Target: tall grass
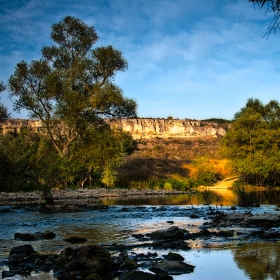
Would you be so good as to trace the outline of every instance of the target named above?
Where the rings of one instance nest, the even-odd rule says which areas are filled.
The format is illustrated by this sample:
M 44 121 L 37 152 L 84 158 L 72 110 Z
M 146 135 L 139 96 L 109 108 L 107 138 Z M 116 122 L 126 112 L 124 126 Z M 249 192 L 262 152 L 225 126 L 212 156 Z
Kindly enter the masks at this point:
M 245 191 L 244 186 L 243 186 L 238 183 L 236 183 L 233 189 L 235 197 L 236 197 L 236 204 L 241 207 L 254 207 L 259 206 L 259 199 L 257 193 L 258 192 L 250 191 Z
M 215 195 L 213 191 L 209 190 L 204 190 L 202 193 L 202 197 L 205 205 L 209 205 L 212 204 L 215 198 Z

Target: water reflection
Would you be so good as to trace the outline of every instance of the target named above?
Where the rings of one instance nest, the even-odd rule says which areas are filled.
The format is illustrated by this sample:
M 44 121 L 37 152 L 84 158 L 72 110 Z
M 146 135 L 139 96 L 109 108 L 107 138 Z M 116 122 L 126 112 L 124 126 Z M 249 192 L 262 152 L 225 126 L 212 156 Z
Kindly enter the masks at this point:
M 271 243 L 267 242 L 263 243 L 258 242 L 253 244 L 245 244 L 241 246 L 237 249 L 233 251 L 234 259 L 238 266 L 247 274 L 250 279 L 255 280 L 271 279 L 280 280 L 280 243 Z
M 202 190 L 198 191 L 195 191 L 188 194 L 165 196 L 138 197 L 134 198 L 105 198 L 101 200 L 102 203 L 108 205 L 200 205 L 205 204 L 203 197 L 203 191 Z M 212 205 L 219 207 L 221 206 L 231 206 L 236 204 L 237 202 L 236 198 L 234 194 L 233 189 L 220 188 L 218 189 L 212 188 L 210 189 L 213 193 Z M 255 192 L 259 200 L 260 204 L 268 205 L 271 204 L 276 205 L 280 204 L 280 189 L 275 190 L 259 189 L 250 189 L 249 192 Z

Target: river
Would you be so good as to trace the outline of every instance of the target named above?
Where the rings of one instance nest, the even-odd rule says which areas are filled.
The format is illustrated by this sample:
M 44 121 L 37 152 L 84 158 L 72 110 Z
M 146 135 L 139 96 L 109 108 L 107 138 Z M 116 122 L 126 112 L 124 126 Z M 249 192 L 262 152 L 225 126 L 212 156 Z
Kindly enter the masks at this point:
M 1 206 L 0 210 L 9 210 L 0 212 L 0 271 L 7 270 L 3 262 L 7 258 L 12 247 L 28 243 L 22 241 L 14 240 L 14 233 L 19 232 L 43 232 L 48 230 L 56 233 L 56 238 L 52 240 L 43 240 L 30 242 L 35 249 L 42 252 L 52 252 L 59 253 L 68 244 L 62 239 L 73 236 L 78 236 L 88 238 L 88 244 L 111 244 L 115 242 L 127 244 L 133 244 L 139 242 L 131 235 L 137 233 L 148 233 L 156 230 L 169 228 L 171 220 L 177 226 L 195 232 L 198 226 L 204 223 L 205 219 L 190 219 L 188 213 L 190 207 L 205 208 L 201 194 L 156 197 L 127 199 L 103 199 L 102 203 L 109 205 L 108 209 L 94 211 L 71 213 L 61 213 L 43 214 L 39 212 L 38 206 Z M 280 279 L 280 242 L 266 242 L 244 243 L 233 242 L 225 245 L 222 240 L 218 240 L 208 247 L 203 245 L 203 241 L 191 244 L 192 249 L 188 251 L 177 250 L 185 258 L 185 262 L 195 266 L 194 272 L 187 275 L 173 276 L 174 280 L 185 279 L 228 279 L 257 279 Z M 260 198 L 261 207 L 248 209 L 253 212 L 278 212 L 276 205 L 280 203 L 280 193 L 276 191 L 271 192 L 260 190 L 258 194 Z M 234 198 L 231 190 L 215 190 L 213 206 L 228 212 Z M 54 279 L 51 273 L 34 273 L 28 279 Z M 149 251 L 148 249 L 139 248 L 132 250 L 136 253 Z M 25 279 L 24 277 L 16 276 L 8 279 Z M 170 251 L 161 250 L 158 254 L 165 254 Z

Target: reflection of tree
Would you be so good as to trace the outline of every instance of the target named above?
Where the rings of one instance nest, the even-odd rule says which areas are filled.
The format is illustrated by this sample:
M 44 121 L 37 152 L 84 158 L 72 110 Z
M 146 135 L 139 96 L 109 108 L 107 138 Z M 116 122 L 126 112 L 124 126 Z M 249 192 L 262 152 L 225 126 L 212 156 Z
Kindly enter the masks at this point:
M 271 279 L 280 280 L 280 243 L 271 243 L 265 242 L 267 243 L 256 243 L 242 246 L 233 252 L 235 261 L 240 268 L 248 275 L 250 279 L 255 280 Z

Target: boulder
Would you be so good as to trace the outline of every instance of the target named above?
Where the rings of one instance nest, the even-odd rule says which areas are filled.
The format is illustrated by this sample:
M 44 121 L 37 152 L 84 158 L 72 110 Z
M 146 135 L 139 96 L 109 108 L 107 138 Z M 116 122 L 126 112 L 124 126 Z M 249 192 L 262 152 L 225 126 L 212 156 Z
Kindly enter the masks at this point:
M 173 226 L 165 230 L 160 230 L 153 232 L 149 234 L 150 238 L 154 240 L 179 240 L 186 239 L 184 238 L 188 235 L 188 231 L 184 229 L 182 229 L 176 226 Z
M 191 273 L 195 270 L 194 269 L 195 266 L 190 265 L 183 262 L 171 261 L 164 261 L 154 265 L 151 269 L 150 267 L 150 271 L 157 273 L 165 273 L 173 275 L 179 275 L 184 274 Z
M 251 225 L 257 226 L 260 225 L 266 224 L 266 225 L 270 224 L 271 226 L 275 225 L 275 226 L 280 224 L 280 215 L 278 214 L 265 213 L 261 214 L 257 214 L 253 216 L 249 217 L 247 217 L 244 221 Z
M 15 240 L 28 241 L 33 241 L 45 239 L 52 239 L 56 237 L 56 234 L 52 232 L 48 231 L 43 232 L 45 233 L 38 232 L 32 233 L 16 233 L 14 234 L 14 238 Z
M 15 275 L 15 273 L 11 271 L 7 271 L 3 270 L 2 273 L 2 279 L 9 277 L 14 277 Z
M 165 259 L 171 261 L 182 261 L 184 260 L 184 256 L 183 258 L 180 254 L 172 252 L 169 252 L 167 256 L 165 256 Z
M 13 247 L 10 252 L 9 257 L 9 262 L 19 261 L 35 253 L 37 253 L 36 252 L 31 245 L 27 244 L 26 245 L 22 245 L 17 247 Z
M 164 274 L 153 274 L 145 272 L 139 271 L 133 271 L 122 275 L 117 278 L 120 280 L 172 280 L 173 278 L 174 277 Z
M 183 240 L 177 240 L 173 241 L 167 240 L 163 240 L 165 241 L 155 241 L 152 243 L 152 247 L 156 249 L 178 249 L 185 250 L 189 250 L 192 248 Z
M 234 231 L 233 230 L 225 231 L 227 230 L 222 230 L 216 233 L 216 235 L 220 237 L 232 237 L 234 235 Z
M 100 246 L 96 245 L 83 245 L 85 246 L 73 247 L 67 247 L 61 252 L 60 256 L 56 261 L 53 269 L 55 277 L 62 278 L 78 275 L 82 275 L 84 278 L 90 275 L 95 273 L 99 275 L 106 274 L 114 269 L 115 265 L 112 259 L 110 254 L 107 250 Z
M 62 239 L 66 242 L 70 242 L 68 243 L 74 244 L 83 243 L 89 241 L 85 238 L 76 236 L 71 236 L 73 237 Z

